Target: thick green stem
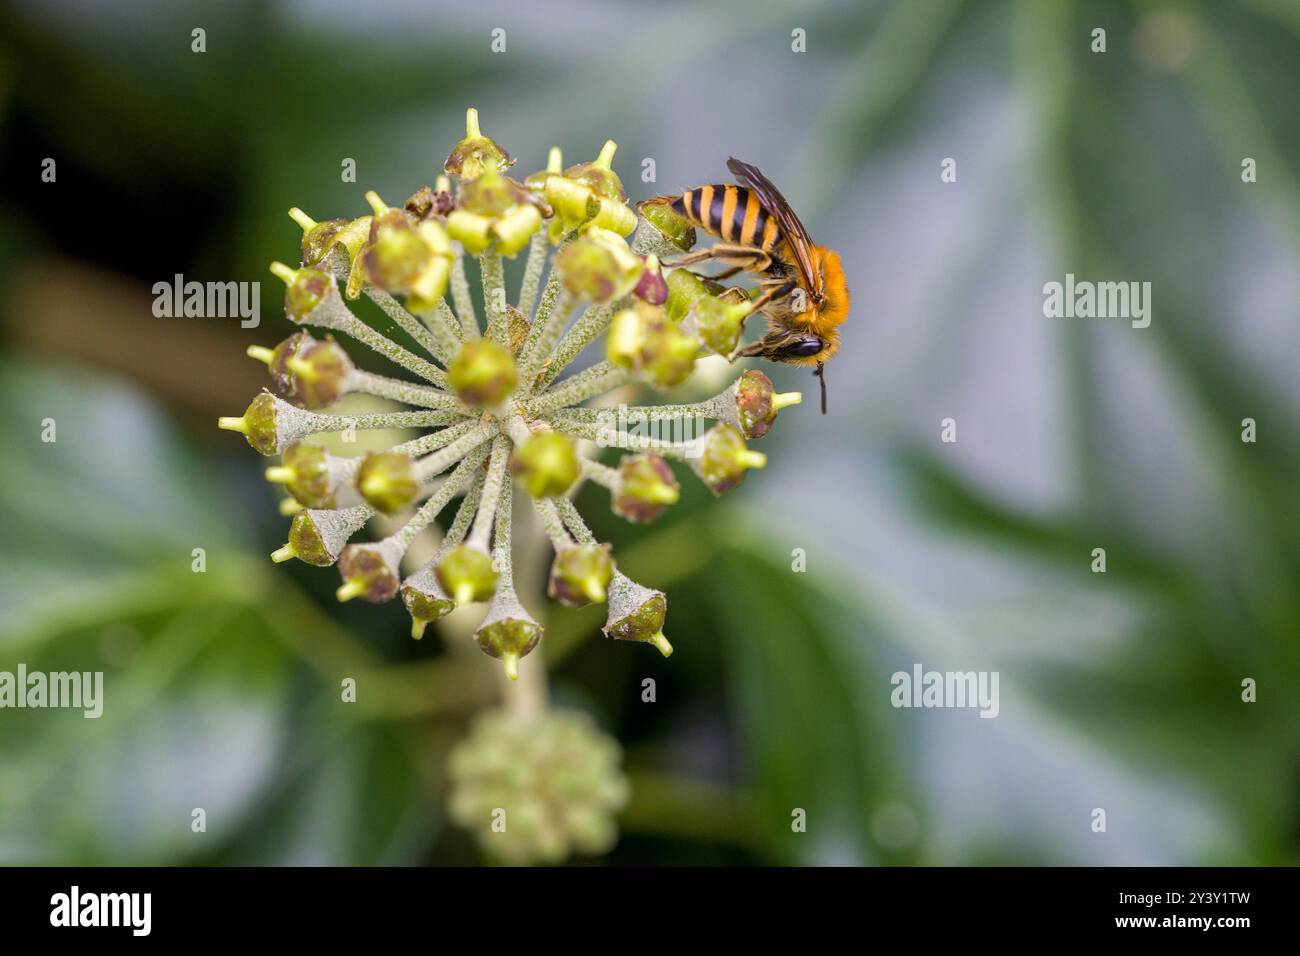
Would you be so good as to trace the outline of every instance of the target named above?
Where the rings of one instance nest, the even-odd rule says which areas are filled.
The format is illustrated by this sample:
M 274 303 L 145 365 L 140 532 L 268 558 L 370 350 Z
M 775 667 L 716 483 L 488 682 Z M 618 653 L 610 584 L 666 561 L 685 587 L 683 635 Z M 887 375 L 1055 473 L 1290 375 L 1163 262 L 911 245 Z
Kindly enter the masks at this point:
M 480 441 L 478 449 L 467 455 L 447 478 L 433 493 L 402 528 L 389 538 L 398 543 L 404 553 L 414 539 L 441 511 L 452 498 L 464 488 L 487 455 L 486 441 Z
M 523 411 L 532 417 L 539 417 L 557 409 L 573 406 L 625 384 L 631 380 L 631 372 L 605 361 L 588 368 L 566 380 L 560 385 L 525 402 Z
M 492 455 L 484 485 L 481 501 L 470 535 L 468 544 L 480 550 L 487 551 L 494 518 L 504 481 L 506 467 L 509 456 L 510 442 L 506 436 L 498 435 L 492 446 Z
M 533 499 L 533 505 L 543 527 L 557 552 L 573 545 L 573 540 L 565 528 L 560 516 L 555 499 L 551 498 Z
M 531 317 L 533 308 L 535 304 L 542 273 L 548 257 L 549 245 L 545 229 L 540 229 L 531 236 L 529 251 L 517 305 L 520 311 L 526 316 Z
M 361 393 L 389 399 L 413 406 L 459 411 L 463 414 L 472 414 L 468 408 L 454 396 L 435 388 L 361 370 L 355 370 L 347 378 L 347 391 L 351 393 Z
M 364 289 L 367 296 L 379 306 L 381 310 L 406 332 L 430 354 L 445 364 L 454 356 L 458 341 L 442 328 L 436 311 L 423 321 L 419 319 L 388 293 L 381 289 L 368 286 Z
M 616 310 L 613 303 L 590 306 L 567 332 L 561 340 L 545 369 L 537 388 L 545 388 L 593 341 L 607 330 Z
M 480 331 L 464 263 L 465 255 L 459 249 L 453 260 L 450 279 L 450 286 L 456 314 L 464 333 L 464 339 L 468 341 L 480 338 Z
M 508 321 L 506 307 L 506 293 L 504 281 L 503 262 L 501 254 L 493 249 L 483 252 L 478 258 L 483 295 L 488 325 L 487 337 L 501 346 L 508 346 Z

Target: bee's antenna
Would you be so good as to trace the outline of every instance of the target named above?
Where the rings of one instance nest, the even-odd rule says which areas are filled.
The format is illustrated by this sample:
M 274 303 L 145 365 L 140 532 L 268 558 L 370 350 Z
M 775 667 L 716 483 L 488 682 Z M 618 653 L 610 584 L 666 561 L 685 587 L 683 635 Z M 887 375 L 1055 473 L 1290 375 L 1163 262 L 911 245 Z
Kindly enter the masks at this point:
M 818 362 L 814 375 L 819 378 L 821 390 L 821 414 L 827 415 L 827 389 L 824 371 L 824 363 Z

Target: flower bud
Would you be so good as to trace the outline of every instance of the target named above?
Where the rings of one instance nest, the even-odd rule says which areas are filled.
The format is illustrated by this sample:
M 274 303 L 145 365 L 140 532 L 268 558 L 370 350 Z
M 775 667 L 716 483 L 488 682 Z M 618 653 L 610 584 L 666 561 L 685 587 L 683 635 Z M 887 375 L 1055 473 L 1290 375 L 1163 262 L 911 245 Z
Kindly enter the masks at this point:
M 658 259 L 654 254 L 645 258 L 645 268 L 632 294 L 651 305 L 663 305 L 667 299 L 668 287 Z
M 621 748 L 583 713 L 549 708 L 532 712 L 498 707 L 477 716 L 467 737 L 453 749 L 447 765 L 451 785 L 448 803 L 449 817 L 475 834 L 484 852 L 496 860 L 517 865 L 541 862 L 561 863 L 570 853 L 604 854 L 617 839 L 616 814 L 628 801 L 629 787 L 620 770 Z M 500 832 L 493 825 L 493 810 L 509 807 L 509 827 Z
M 271 554 L 272 559 L 278 563 L 295 558 L 316 566 L 328 566 L 334 563 L 348 540 L 375 513 L 367 504 L 353 507 L 337 510 L 322 510 L 312 509 L 300 511 L 294 515 L 291 523 L 288 543 Z
M 591 603 L 601 603 L 606 599 L 607 591 L 614 569 L 611 545 L 593 543 L 564 548 L 557 553 L 551 569 L 548 586 L 548 595 L 571 607 L 581 607 Z
M 613 317 L 606 337 L 606 356 L 611 363 L 620 367 L 636 371 L 643 380 L 659 388 L 666 388 L 679 384 L 689 376 L 694 367 L 700 346 L 698 341 L 675 324 L 667 321 L 662 308 L 636 300 L 632 308 L 622 310 Z
M 678 268 L 670 271 L 666 277 L 667 297 L 664 305 L 666 314 L 670 321 L 681 322 L 691 311 L 699 300 L 711 294 L 705 280 L 686 269 Z
M 420 485 L 413 462 L 409 455 L 400 452 L 386 451 L 368 453 L 358 468 L 355 479 L 356 488 L 364 499 L 379 512 L 390 515 L 409 505 L 418 496 Z
M 265 455 L 280 453 L 290 445 L 307 436 L 321 431 L 321 416 L 311 411 L 296 407 L 264 390 L 248 407 L 242 417 L 222 417 L 218 419 L 218 428 L 243 433 L 251 447 Z
M 471 406 L 494 407 L 509 397 L 518 382 L 514 359 L 506 349 L 488 339 L 474 339 L 464 343 L 448 368 L 448 381 L 460 399 Z
M 574 230 L 584 230 L 594 227 L 610 230 L 621 236 L 629 235 L 636 227 L 637 216 L 626 204 L 622 184 L 611 165 L 616 145 L 608 140 L 596 162 L 572 166 L 561 175 L 547 175 L 544 184 L 544 193 L 554 212 L 551 234 L 552 242 Z
M 468 254 L 477 256 L 487 250 L 492 242 L 492 230 L 493 220 L 488 216 L 458 208 L 448 216 L 447 230 L 450 237 L 460 242 Z
M 563 495 L 579 477 L 580 465 L 574 444 L 567 436 L 551 431 L 541 431 L 533 434 L 516 448 L 510 462 L 510 470 L 531 497 L 539 498 Z
M 528 175 L 524 180 L 523 184 L 529 191 L 535 195 L 543 194 L 545 189 L 546 181 L 551 175 L 558 176 L 563 174 L 562 152 L 558 146 L 550 149 L 548 156 L 548 161 L 546 169 Z
M 329 456 L 324 449 L 317 446 L 296 442 L 284 450 L 281 465 L 268 468 L 265 473 L 267 480 L 284 485 L 299 503 L 309 508 L 333 508 L 335 503 L 334 478 Z
M 512 257 L 527 247 L 532 236 L 541 227 L 542 213 L 532 204 L 525 203 L 513 207 L 501 215 L 493 225 L 493 231 L 497 249 L 503 256 Z
M 496 593 L 483 622 L 476 631 L 474 636 L 481 650 L 488 655 L 502 660 L 508 678 L 513 681 L 518 679 L 518 662 L 536 647 L 542 636 L 542 628 L 521 605 L 512 589 L 502 589 Z
M 445 591 L 438 579 L 432 561 L 401 583 L 400 594 L 412 620 L 412 637 L 417 640 L 421 639 L 428 624 L 441 618 L 454 609 L 455 603 Z
M 649 331 L 649 325 L 634 308 L 619 310 L 612 318 L 606 337 L 606 356 L 610 362 L 622 368 L 633 370 L 639 366 Z
M 437 564 L 435 574 L 445 593 L 451 596 L 457 605 L 479 602 L 490 598 L 495 590 L 498 574 L 494 568 L 491 556 L 484 551 L 463 543 L 448 552 Z
M 319 341 L 304 329 L 283 341 L 272 352 L 268 365 L 278 393 L 285 398 L 297 399 L 305 408 L 313 409 L 335 404 L 345 391 L 348 378 L 356 368 L 346 353 L 331 336 Z
M 664 594 L 638 585 L 616 570 L 611 579 L 608 598 L 609 606 L 607 622 L 602 631 L 608 637 L 618 640 L 628 640 L 653 644 L 665 658 L 670 656 L 673 650 L 662 630 L 666 614 L 666 598 Z
M 218 427 L 225 430 L 237 431 L 244 434 L 250 446 L 263 455 L 272 455 L 281 449 L 277 433 L 277 417 L 280 407 L 272 394 L 263 390 L 250 404 L 242 417 L 223 417 L 218 419 Z
M 332 274 L 313 268 L 292 269 L 282 263 L 274 262 L 269 269 L 286 283 L 285 311 L 288 318 L 298 324 L 304 323 L 310 315 L 332 291 L 337 289 L 336 280 Z
M 481 133 L 477 109 L 467 109 L 466 128 L 466 137 L 456 144 L 444 165 L 445 173 L 456 177 L 462 182 L 470 182 L 490 171 L 503 171 L 513 164 L 507 152 L 495 142 Z
M 765 435 L 770 429 L 781 409 L 802 402 L 801 392 L 776 393 L 772 382 L 768 376 L 759 370 L 746 370 L 736 383 L 733 391 L 735 402 L 736 420 L 744 437 L 748 439 L 756 439 Z
M 317 223 L 296 207 L 288 213 L 304 230 L 301 242 L 302 260 L 305 265 L 313 266 L 321 262 L 327 255 L 338 239 L 339 235 L 348 224 L 348 220 L 340 218 Z
M 385 603 L 396 595 L 399 586 L 398 565 L 400 558 L 399 546 L 392 542 L 385 542 L 349 545 L 343 549 L 338 561 L 338 567 L 344 583 L 336 591 L 337 600 L 345 602 L 358 597 L 370 603 Z
M 417 225 L 417 234 L 432 253 L 432 258 L 410 288 L 406 289 L 406 302 L 409 309 L 417 314 L 434 310 L 445 293 L 449 282 L 453 252 L 450 240 L 443 226 L 435 221 L 426 221 Z
M 688 319 L 683 324 L 683 328 L 691 328 L 705 346 L 720 355 L 729 356 L 740 339 L 745 319 L 753 310 L 750 302 L 728 303 L 716 297 L 707 295 L 697 299 Z
M 558 252 L 554 259 L 554 268 L 558 269 L 565 287 L 570 294 L 581 300 L 599 302 L 605 302 L 625 296 L 635 288 L 645 268 L 644 262 L 633 253 L 621 237 L 605 229 L 593 228 Z
M 370 238 L 362 251 L 360 261 L 366 280 L 380 288 L 392 292 L 405 292 L 414 286 L 421 276 L 432 264 L 434 252 L 403 210 L 390 209 L 372 220 Z
M 564 171 L 564 177 L 587 187 L 597 196 L 619 202 L 625 201 L 626 195 L 620 177 L 612 170 L 612 161 L 618 145 L 612 140 L 607 140 L 603 146 L 601 152 L 595 161 L 573 165 Z
M 668 506 L 679 500 L 679 485 L 670 466 L 664 459 L 653 453 L 624 456 L 620 461 L 618 470 L 619 478 L 618 485 L 611 498 L 611 506 L 614 513 L 633 523 L 648 523 L 659 517 Z
M 638 208 L 645 222 L 672 248 L 682 251 L 689 251 L 696 243 L 696 232 L 692 222 L 671 209 L 671 199 L 657 198 L 640 202 Z
M 699 341 L 685 332 L 675 324 L 663 321 L 648 337 L 642 351 L 640 371 L 642 379 L 657 388 L 669 388 L 684 382 L 693 371 L 700 347 Z
M 691 462 L 697 473 L 713 494 L 719 495 L 740 485 L 747 469 L 765 467 L 767 457 L 759 452 L 749 450 L 742 435 L 734 426 L 719 423 L 705 436 L 703 454 Z

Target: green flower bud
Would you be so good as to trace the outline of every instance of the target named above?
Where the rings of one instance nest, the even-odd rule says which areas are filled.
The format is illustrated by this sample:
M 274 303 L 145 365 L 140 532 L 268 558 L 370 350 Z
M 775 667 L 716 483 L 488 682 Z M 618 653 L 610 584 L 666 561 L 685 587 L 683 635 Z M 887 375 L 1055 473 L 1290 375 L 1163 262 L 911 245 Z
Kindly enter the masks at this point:
M 333 508 L 335 504 L 334 475 L 329 456 L 321 447 L 297 442 L 285 449 L 281 465 L 268 468 L 265 474 L 268 481 L 283 484 L 298 502 L 309 508 Z
M 611 580 L 608 597 L 609 605 L 607 620 L 602 632 L 608 637 L 618 640 L 628 640 L 653 644 L 665 658 L 670 656 L 673 650 L 662 630 L 666 614 L 666 596 L 661 592 L 642 587 L 629 579 L 620 572 L 615 571 Z
M 488 655 L 502 660 L 507 677 L 512 681 L 518 679 L 518 663 L 521 658 L 528 655 L 537 645 L 542 637 L 543 629 L 520 604 L 512 589 L 499 589 L 495 595 L 484 620 L 474 635 L 481 650 Z
M 612 318 L 606 337 L 606 356 L 610 362 L 625 369 L 634 370 L 639 366 L 649 332 L 648 324 L 634 307 L 618 311 Z
M 303 228 L 303 236 L 301 242 L 302 260 L 305 265 L 312 266 L 322 261 L 334 245 L 343 229 L 348 225 L 348 220 L 340 218 L 317 223 L 299 209 L 295 207 L 289 210 L 290 217 Z
M 747 469 L 765 467 L 767 457 L 759 452 L 749 450 L 741 433 L 732 425 L 718 424 L 705 436 L 703 454 L 691 462 L 697 473 L 714 495 L 719 495 L 740 485 Z
M 457 605 L 483 601 L 491 597 L 495 590 L 498 574 L 494 568 L 491 556 L 486 552 L 463 543 L 445 554 L 437 565 L 435 573 L 445 593 L 451 596 Z
M 677 250 L 688 251 L 694 247 L 697 238 L 695 228 L 689 220 L 675 212 L 671 207 L 671 199 L 659 198 L 642 201 L 637 207 L 644 220 L 667 245 Z
M 367 502 L 379 512 L 391 515 L 412 503 L 420 492 L 420 485 L 411 456 L 398 452 L 369 452 L 356 471 L 355 484 L 358 491 Z
M 614 569 L 611 546 L 607 544 L 584 544 L 562 549 L 557 553 L 551 569 L 548 586 L 548 595 L 571 607 L 581 607 L 591 603 L 601 603 L 606 599 L 607 591 Z
M 304 323 L 310 315 L 332 291 L 337 289 L 336 281 L 333 275 L 317 269 L 305 267 L 298 269 L 293 269 L 279 262 L 273 262 L 270 267 L 271 271 L 286 283 L 285 311 L 288 318 L 298 324 Z
M 736 420 L 744 437 L 748 439 L 760 438 L 768 432 L 781 409 L 798 404 L 803 400 L 801 392 L 776 393 L 772 382 L 768 376 L 759 370 L 746 370 L 734 386 Z
M 367 281 L 380 288 L 392 292 L 405 292 L 413 287 L 422 275 L 431 265 L 435 254 L 404 210 L 390 209 L 372 220 L 370 239 L 362 251 L 360 261 Z
M 608 140 L 596 162 L 572 166 L 561 175 L 547 175 L 544 184 L 544 193 L 554 212 L 551 234 L 552 241 L 557 241 L 564 235 L 575 230 L 586 230 L 592 227 L 603 228 L 624 237 L 636 229 L 637 217 L 624 201 L 625 197 L 621 182 L 610 166 L 617 145 Z
M 668 388 L 680 384 L 688 378 L 693 370 L 700 348 L 699 341 L 685 332 L 675 324 L 664 321 L 648 336 L 642 352 L 640 368 L 641 377 L 656 388 Z
M 626 196 L 621 180 L 612 168 L 612 162 L 618 146 L 613 140 L 607 140 L 604 144 L 601 152 L 595 161 L 573 165 L 564 171 L 564 178 L 587 186 L 596 196 L 624 203 Z
M 705 346 L 720 355 L 729 356 L 740 339 L 745 320 L 752 310 L 752 304 L 748 302 L 731 304 L 715 297 L 705 295 L 696 300 L 692 313 L 682 325 L 695 333 Z
M 517 384 L 517 374 L 513 357 L 505 348 L 487 339 L 475 339 L 464 343 L 448 368 L 448 381 L 460 399 L 471 406 L 494 407 L 509 397 Z
M 466 137 L 456 144 L 444 165 L 446 174 L 457 177 L 461 182 L 470 182 L 490 171 L 503 171 L 513 164 L 507 152 L 495 142 L 481 133 L 477 109 L 470 108 L 467 112 L 466 123 Z
M 270 556 L 277 563 L 295 558 L 316 566 L 328 566 L 334 563 L 348 540 L 375 513 L 367 504 L 338 510 L 324 510 L 310 509 L 297 512 L 292 518 L 288 543 Z
M 510 470 L 531 497 L 538 498 L 549 497 L 564 494 L 580 476 L 580 466 L 575 446 L 571 439 L 556 432 L 544 431 L 535 433 L 517 447 L 510 461 Z
M 562 153 L 559 147 L 552 147 L 548 155 L 548 163 L 546 169 L 531 174 L 526 177 L 523 184 L 535 196 L 544 193 L 547 179 L 552 175 L 561 176 L 563 171 L 562 158 Z M 549 209 L 545 214 L 549 217 L 551 213 Z
M 679 485 L 670 466 L 664 459 L 653 453 L 623 456 L 619 464 L 619 483 L 611 498 L 611 506 L 614 513 L 633 523 L 648 523 L 659 517 L 668 506 L 679 500 Z
M 495 170 L 488 170 L 475 180 L 463 185 L 458 195 L 457 208 L 494 220 L 516 205 L 531 202 L 531 196 L 524 187 Z
M 666 388 L 679 384 L 689 376 L 694 367 L 700 348 L 699 342 L 675 324 L 667 321 L 662 308 L 637 300 L 630 309 L 621 310 L 612 318 L 606 339 L 606 356 L 611 363 L 638 372 L 642 379 L 658 388 Z
M 635 288 L 645 268 L 644 262 L 630 250 L 625 241 L 615 233 L 599 228 L 592 228 L 579 238 L 558 252 L 554 259 L 554 268 L 558 269 L 565 287 L 570 294 L 581 300 L 599 302 L 605 302 L 625 296 Z
M 421 639 L 428 624 L 441 618 L 455 608 L 455 603 L 443 588 L 437 577 L 433 562 L 429 562 L 417 572 L 403 581 L 400 590 L 401 597 L 412 619 L 412 637 L 417 640 Z
M 343 549 L 337 563 L 344 583 L 336 590 L 337 600 L 345 602 L 358 597 L 370 603 L 385 603 L 396 595 L 399 585 L 398 565 L 401 557 L 400 547 L 387 541 L 377 543 L 349 545 Z
M 237 431 L 244 434 L 250 446 L 263 455 L 274 455 L 280 448 L 277 433 L 276 421 L 279 408 L 277 401 L 269 392 L 263 391 L 250 403 L 242 417 L 223 417 L 218 419 L 218 427 L 225 430 Z
M 267 363 L 277 391 L 282 397 L 295 399 L 308 409 L 319 408 L 334 404 L 346 390 L 347 380 L 356 368 L 345 352 L 331 336 L 320 342 L 304 329 L 278 344 L 269 354 Z M 254 357 L 264 357 L 260 350 Z
M 541 227 L 542 213 L 532 204 L 521 204 L 506 211 L 496 222 L 493 227 L 497 251 L 508 257 L 513 257 L 527 247 L 532 236 Z
M 448 216 L 447 229 L 450 237 L 460 242 L 469 255 L 479 255 L 488 249 L 492 242 L 492 229 L 493 221 L 491 217 L 459 208 Z
M 571 853 L 604 854 L 614 845 L 617 835 L 615 816 L 628 800 L 629 789 L 620 769 L 622 754 L 618 743 L 597 729 L 584 713 L 549 709 L 526 712 L 500 708 L 484 712 L 475 719 L 468 736 L 453 748 L 447 768 L 451 784 L 448 807 L 450 817 L 475 834 L 484 852 L 505 863 L 563 862 Z M 509 826 L 502 833 L 493 828 L 493 810 L 508 807 Z
M 681 322 L 691 311 L 699 300 L 710 296 L 710 291 L 704 279 L 683 268 L 678 268 L 670 271 L 666 277 L 667 297 L 664 307 L 669 321 Z
M 321 416 L 311 411 L 296 407 L 264 390 L 249 406 L 242 417 L 223 417 L 218 419 L 218 428 L 243 433 L 251 447 L 265 455 L 281 453 L 290 445 L 307 436 L 321 431 Z

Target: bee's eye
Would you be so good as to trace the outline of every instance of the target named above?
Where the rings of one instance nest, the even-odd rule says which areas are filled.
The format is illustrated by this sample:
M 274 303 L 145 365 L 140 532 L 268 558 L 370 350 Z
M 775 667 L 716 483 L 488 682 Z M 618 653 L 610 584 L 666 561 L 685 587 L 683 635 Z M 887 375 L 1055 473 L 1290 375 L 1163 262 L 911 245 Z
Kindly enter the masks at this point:
M 779 350 L 782 357 L 809 357 L 817 354 L 825 348 L 825 341 L 816 335 L 804 335 L 796 338 L 782 345 Z

